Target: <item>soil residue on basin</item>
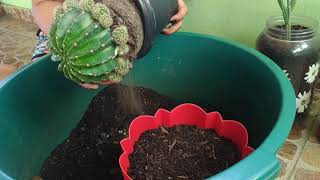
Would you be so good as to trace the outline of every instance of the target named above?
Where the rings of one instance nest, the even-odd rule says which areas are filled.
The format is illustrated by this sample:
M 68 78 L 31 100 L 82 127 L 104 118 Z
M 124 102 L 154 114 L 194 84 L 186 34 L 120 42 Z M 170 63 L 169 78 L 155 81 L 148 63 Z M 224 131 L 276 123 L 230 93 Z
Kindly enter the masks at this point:
M 180 103 L 182 103 L 149 89 L 138 87 L 131 87 L 123 85 L 112 85 L 107 87 L 97 94 L 92 100 L 82 118 L 66 139 L 52 151 L 48 158 L 44 162 L 40 170 L 39 175 L 45 180 L 100 180 L 104 179 L 111 180 L 118 180 L 123 179 L 121 171 L 119 167 L 118 159 L 122 153 L 121 147 L 119 142 L 127 136 L 127 130 L 132 120 L 141 115 L 154 115 L 159 108 L 171 110 Z M 215 111 L 213 107 L 209 106 L 199 105 L 206 111 Z

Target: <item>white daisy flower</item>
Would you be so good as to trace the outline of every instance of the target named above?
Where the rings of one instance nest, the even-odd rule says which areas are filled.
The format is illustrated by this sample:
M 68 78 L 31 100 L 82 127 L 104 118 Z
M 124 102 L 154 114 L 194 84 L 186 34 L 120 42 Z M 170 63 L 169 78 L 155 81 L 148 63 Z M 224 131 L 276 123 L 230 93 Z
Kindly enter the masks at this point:
M 283 71 L 288 78 L 290 81 L 291 79 L 289 78 L 289 74 L 287 70 L 283 70 Z
M 303 94 L 299 93 L 297 98 L 296 99 L 296 108 L 298 111 L 298 113 L 302 113 L 308 108 L 310 101 L 311 96 L 311 92 L 310 90 L 307 94 L 304 90 L 304 93 Z
M 318 74 L 320 65 L 317 63 L 309 67 L 309 72 L 306 73 L 306 77 L 304 79 L 308 82 L 306 83 L 312 84 L 315 80 Z

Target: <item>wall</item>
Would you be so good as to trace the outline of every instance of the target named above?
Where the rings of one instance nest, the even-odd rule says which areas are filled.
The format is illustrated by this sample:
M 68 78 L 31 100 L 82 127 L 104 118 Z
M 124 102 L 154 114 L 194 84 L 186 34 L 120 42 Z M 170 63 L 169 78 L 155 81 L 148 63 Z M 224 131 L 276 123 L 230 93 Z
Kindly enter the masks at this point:
M 29 8 L 29 10 L 32 6 L 31 5 L 32 0 L 0 0 L 0 2 L 6 4 L 16 6 L 25 8 Z
M 189 9 L 189 13 L 185 20 L 182 31 L 188 31 L 209 34 L 234 40 L 250 46 L 254 46 L 256 38 L 265 26 L 266 19 L 270 16 L 281 15 L 281 12 L 276 0 L 184 0 L 187 2 Z M 320 21 L 320 0 L 298 0 L 297 6 L 295 14 L 298 15 L 310 16 Z
M 209 34 L 234 40 L 250 46 L 254 46 L 256 38 L 265 26 L 266 19 L 270 16 L 281 15 L 280 8 L 278 7 L 277 0 L 184 0 L 187 2 L 189 9 L 189 13 L 185 20 L 184 25 L 181 31 L 188 31 Z M 298 15 L 310 16 L 319 20 L 320 20 L 320 0 L 298 0 L 297 7 L 295 13 Z M 31 8 L 31 0 L 0 0 L 0 2 L 26 8 Z

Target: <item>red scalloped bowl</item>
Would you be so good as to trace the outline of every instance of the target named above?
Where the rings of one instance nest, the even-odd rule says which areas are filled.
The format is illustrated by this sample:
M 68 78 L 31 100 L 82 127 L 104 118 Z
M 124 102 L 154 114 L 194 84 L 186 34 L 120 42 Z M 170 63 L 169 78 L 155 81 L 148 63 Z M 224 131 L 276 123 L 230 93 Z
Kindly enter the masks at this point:
M 149 130 L 160 128 L 160 126 L 171 127 L 177 125 L 190 125 L 198 127 L 198 128 L 213 129 L 217 132 L 217 134 L 230 140 L 236 144 L 241 153 L 241 160 L 247 156 L 255 150 L 248 146 L 248 134 L 246 128 L 239 122 L 232 120 L 223 120 L 219 112 L 214 112 L 206 113 L 203 109 L 198 106 L 193 104 L 188 103 L 180 105 L 175 108 L 170 112 L 164 109 L 160 109 L 156 112 L 155 116 L 149 116 L 143 115 L 138 117 L 134 119 L 130 125 L 129 130 L 129 138 L 124 139 L 120 142 L 123 152 L 119 159 L 120 166 L 123 174 L 124 180 L 132 180 L 127 174 L 130 164 L 128 156 L 133 152 L 135 143 L 139 138 L 142 133 Z

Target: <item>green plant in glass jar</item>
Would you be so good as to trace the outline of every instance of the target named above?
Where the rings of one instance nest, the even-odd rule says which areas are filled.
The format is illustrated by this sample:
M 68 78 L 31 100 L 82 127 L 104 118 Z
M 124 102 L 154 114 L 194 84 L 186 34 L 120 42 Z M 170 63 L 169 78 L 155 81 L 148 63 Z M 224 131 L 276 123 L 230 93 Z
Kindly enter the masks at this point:
M 313 89 L 319 70 L 319 64 L 318 64 L 320 45 L 320 40 L 318 32 L 318 21 L 310 17 L 300 16 L 294 16 L 293 13 L 297 5 L 297 0 L 277 0 L 282 13 L 280 16 L 274 16 L 267 19 L 265 28 L 258 37 L 256 43 L 256 48 L 271 59 L 282 68 L 284 72 L 288 77 L 294 87 L 296 94 L 296 99 L 297 119 L 303 118 L 308 110 L 310 102 L 312 101 Z

